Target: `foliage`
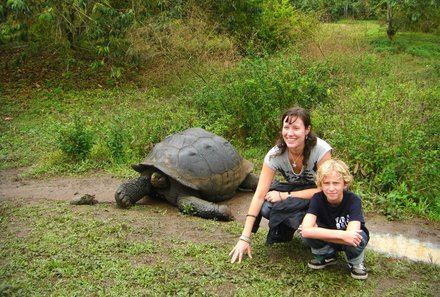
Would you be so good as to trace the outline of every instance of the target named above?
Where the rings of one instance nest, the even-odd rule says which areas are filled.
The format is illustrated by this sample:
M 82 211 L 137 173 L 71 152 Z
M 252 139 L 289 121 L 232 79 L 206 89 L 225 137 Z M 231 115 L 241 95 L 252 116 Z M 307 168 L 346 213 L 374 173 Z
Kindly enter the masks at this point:
M 331 70 L 327 65 L 318 63 L 309 65 L 301 61 L 299 55 L 282 55 L 274 59 L 250 58 L 245 60 L 233 71 L 220 78 L 215 85 L 206 86 L 198 92 L 192 95 L 191 99 L 205 119 L 201 124 L 211 130 L 230 138 L 238 134 L 246 140 L 246 144 L 250 146 L 273 143 L 279 132 L 278 116 L 286 109 L 291 106 L 298 105 L 310 108 L 329 100 L 332 83 L 330 76 Z M 264 121 L 265 125 L 261 125 Z
M 322 20 L 329 21 L 337 21 L 343 18 L 352 18 L 360 20 L 375 19 L 382 20 L 386 20 L 387 12 L 387 7 L 391 8 L 392 14 L 392 20 L 394 25 L 400 31 L 436 32 L 440 25 L 440 2 L 436 0 L 425 0 L 421 1 L 417 0 L 356 0 L 352 1 L 342 0 L 299 0 L 292 3 L 301 10 L 318 12 Z
M 434 40 L 423 34 L 413 34 L 407 39 L 403 38 L 392 46 L 401 50 L 386 51 L 383 57 L 365 55 L 350 61 L 342 58 L 337 69 L 343 74 L 349 67 L 351 73 L 362 72 L 362 80 L 358 81 L 350 80 L 350 89 L 344 97 L 334 101 L 329 106 L 317 108 L 314 118 L 319 118 L 318 127 L 333 146 L 337 155 L 351 163 L 353 168 L 358 167 L 357 178 L 370 184 L 371 197 L 380 211 L 392 218 L 401 218 L 416 213 L 426 213 L 433 217 L 439 213 L 438 204 L 440 193 L 438 186 L 439 166 L 439 145 L 438 132 L 440 128 L 438 119 L 439 115 L 438 102 L 440 98 L 440 90 L 438 84 L 438 74 L 435 70 L 438 65 L 438 48 L 428 45 Z M 425 54 L 419 55 L 421 64 L 415 63 L 407 64 L 404 69 L 399 61 L 408 57 L 406 49 L 410 46 L 416 52 L 423 46 Z M 336 109 L 336 113 L 327 113 L 330 108 Z M 383 36 L 383 44 L 388 43 Z M 377 41 L 377 36 L 371 39 Z
M 115 161 L 123 160 L 127 151 L 125 147 L 126 138 L 127 136 L 121 121 L 117 118 L 111 122 L 108 132 L 106 133 L 107 137 L 106 144 L 110 151 L 112 159 Z
M 398 28 L 403 31 L 433 32 L 434 32 L 440 28 L 440 1 L 434 0 L 417 1 L 417 0 L 395 0 L 390 2 L 393 8 L 393 17 Z
M 1 0 L 0 5 L 0 44 L 9 47 L 14 44 L 25 45 L 34 56 L 38 56 L 42 49 L 49 49 L 62 57 L 67 65 L 72 59 L 88 61 L 90 68 L 94 71 L 107 71 L 111 84 L 120 81 L 124 74 L 124 69 L 136 66 L 160 65 L 164 60 L 168 63 L 180 62 L 191 68 L 192 63 L 206 60 L 211 55 L 231 55 L 235 47 L 240 47 L 245 54 L 249 46 L 255 52 L 273 52 L 287 47 L 292 43 L 302 40 L 312 34 L 309 28 L 318 26 L 315 18 L 295 10 L 288 0 L 267 0 L 191 1 L 120 1 L 98 0 L 41 1 Z M 234 43 L 225 35 L 218 34 L 219 31 L 227 32 L 236 38 Z M 65 75 L 72 75 L 68 70 Z
M 90 127 L 87 127 L 79 115 L 75 114 L 72 122 L 60 128 L 59 132 L 58 141 L 58 146 L 67 156 L 71 158 L 75 161 L 82 160 L 88 157 L 94 142 L 94 135 Z
M 182 214 L 187 215 L 192 215 L 196 214 L 196 210 L 195 210 L 193 205 L 190 203 L 183 203 L 180 207 Z
M 244 51 L 259 52 L 273 52 L 285 48 L 290 44 L 299 42 L 303 39 L 310 37 L 310 27 L 319 26 L 314 17 L 310 15 L 306 15 L 300 11 L 295 9 L 288 0 L 229 0 L 227 1 L 212 1 L 213 16 L 226 30 L 234 35 L 238 39 L 238 43 Z
M 122 9 L 116 9 L 112 6 L 110 1 L 91 0 L 49 1 L 38 1 L 4 0 L 0 5 L 1 16 L 0 37 L 0 44 L 25 43 L 38 48 L 45 48 L 49 47 L 53 50 L 62 50 L 61 54 L 66 56 L 66 60 L 71 59 L 74 53 L 80 53 L 87 57 L 94 57 L 90 67 L 94 69 L 102 66 L 106 63 L 113 65 L 123 64 L 126 51 L 129 45 L 125 37 L 126 30 L 133 24 L 133 11 L 128 8 Z M 120 71 L 115 65 L 111 74 L 114 79 L 118 77 Z
M 372 18 L 377 17 L 377 8 L 381 1 L 382 0 L 374 0 L 370 1 L 362 0 L 355 1 L 339 0 L 300 0 L 298 1 L 293 1 L 294 5 L 299 8 L 306 11 L 313 11 L 319 13 L 323 21 L 337 21 L 343 18 L 368 19 Z

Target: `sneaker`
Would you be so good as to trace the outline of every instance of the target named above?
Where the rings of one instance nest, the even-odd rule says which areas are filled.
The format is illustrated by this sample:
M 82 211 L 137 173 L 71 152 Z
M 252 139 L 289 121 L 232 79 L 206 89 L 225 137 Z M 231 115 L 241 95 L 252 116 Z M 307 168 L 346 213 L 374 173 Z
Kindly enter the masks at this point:
M 368 274 L 363 262 L 357 265 L 353 265 L 349 263 L 349 266 L 351 270 L 351 276 L 355 279 L 363 280 L 368 278 Z
M 315 256 L 315 258 L 309 261 L 308 264 L 309 267 L 316 270 L 325 268 L 327 266 L 336 264 L 337 259 L 336 254 L 330 254 L 332 255 L 322 256 Z

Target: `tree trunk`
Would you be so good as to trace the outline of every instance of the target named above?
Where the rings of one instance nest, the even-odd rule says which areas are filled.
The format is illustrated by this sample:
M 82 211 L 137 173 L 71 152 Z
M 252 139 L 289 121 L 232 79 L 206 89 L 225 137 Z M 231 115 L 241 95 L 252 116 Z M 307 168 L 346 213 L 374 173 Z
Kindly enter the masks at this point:
M 391 1 L 387 1 L 387 25 L 388 23 L 387 31 L 387 35 L 389 40 L 392 41 L 396 32 L 395 28 L 393 27 L 392 18 L 392 12 Z

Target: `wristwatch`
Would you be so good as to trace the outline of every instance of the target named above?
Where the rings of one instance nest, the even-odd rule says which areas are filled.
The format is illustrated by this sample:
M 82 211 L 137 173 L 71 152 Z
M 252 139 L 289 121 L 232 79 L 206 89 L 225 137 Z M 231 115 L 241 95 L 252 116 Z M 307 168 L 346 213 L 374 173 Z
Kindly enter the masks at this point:
M 291 192 L 289 190 L 288 194 L 287 199 L 292 198 L 294 197 L 291 196 Z

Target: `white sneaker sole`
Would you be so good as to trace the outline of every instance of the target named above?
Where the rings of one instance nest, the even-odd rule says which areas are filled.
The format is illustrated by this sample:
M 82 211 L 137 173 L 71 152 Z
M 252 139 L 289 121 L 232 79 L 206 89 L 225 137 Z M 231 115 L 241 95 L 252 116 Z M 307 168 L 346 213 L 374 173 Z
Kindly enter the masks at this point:
M 368 274 L 362 275 L 358 275 L 351 273 L 352 278 L 360 280 L 364 280 L 368 278 Z

